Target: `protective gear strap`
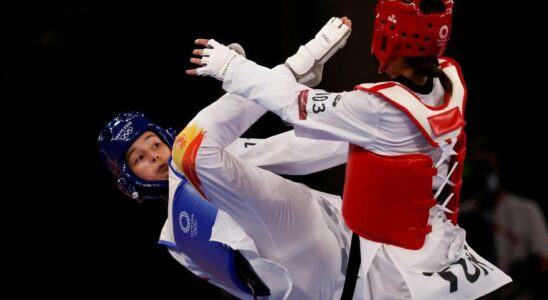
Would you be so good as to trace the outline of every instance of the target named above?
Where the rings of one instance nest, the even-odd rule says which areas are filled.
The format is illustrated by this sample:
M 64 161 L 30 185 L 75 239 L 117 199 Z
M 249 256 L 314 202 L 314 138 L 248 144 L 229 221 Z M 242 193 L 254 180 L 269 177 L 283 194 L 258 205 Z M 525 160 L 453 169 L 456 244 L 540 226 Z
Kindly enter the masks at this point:
M 453 212 L 450 214 L 446 214 L 447 218 L 450 219 L 453 224 L 457 225 L 459 212 L 459 206 L 460 196 L 462 184 L 462 175 L 464 168 L 464 163 L 466 152 L 466 136 L 463 131 L 461 136 L 458 137 L 457 142 L 454 149 L 457 154 L 451 158 L 450 165 L 457 163 L 457 167 L 450 177 L 450 181 L 455 184 L 449 188 L 451 193 L 454 193 L 453 199 L 448 203 L 447 208 Z

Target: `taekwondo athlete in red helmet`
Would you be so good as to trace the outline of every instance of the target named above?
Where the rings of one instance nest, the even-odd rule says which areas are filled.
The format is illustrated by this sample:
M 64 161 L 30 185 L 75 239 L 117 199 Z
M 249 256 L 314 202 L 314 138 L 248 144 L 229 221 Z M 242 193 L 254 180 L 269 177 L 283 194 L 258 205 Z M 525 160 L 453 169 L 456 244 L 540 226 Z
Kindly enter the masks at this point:
M 206 54 L 207 65 L 195 57 L 192 62 L 203 67 L 186 71 L 191 75 L 207 75 L 221 79 L 225 90 L 257 103 L 293 124 L 297 136 L 350 142 L 343 200 L 343 214 L 346 224 L 360 236 L 362 278 L 366 296 L 372 299 L 475 299 L 490 292 L 511 281 L 508 276 L 475 253 L 465 242 L 465 232 L 457 226 L 458 205 L 465 148 L 464 119 L 466 88 L 459 65 L 453 60 L 442 55 L 450 38 L 453 0 L 380 0 L 376 8 L 372 52 L 379 65 L 379 71 L 387 74 L 391 80 L 386 82 L 359 84 L 352 92 L 332 93 L 307 87 L 291 82 L 219 45 L 215 41 L 199 39 L 196 43 L 208 48 L 194 51 L 194 55 Z M 291 58 L 285 63 L 296 71 Z

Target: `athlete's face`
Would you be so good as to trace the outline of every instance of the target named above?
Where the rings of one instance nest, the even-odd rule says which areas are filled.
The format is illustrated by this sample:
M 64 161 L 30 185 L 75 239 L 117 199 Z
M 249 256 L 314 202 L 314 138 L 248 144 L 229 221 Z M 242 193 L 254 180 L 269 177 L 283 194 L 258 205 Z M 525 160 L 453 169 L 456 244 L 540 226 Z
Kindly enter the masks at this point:
M 140 136 L 130 147 L 126 153 L 126 160 L 130 168 L 134 174 L 144 180 L 150 181 L 163 180 L 168 180 L 168 160 L 172 150 L 154 133 L 150 131 L 147 131 Z

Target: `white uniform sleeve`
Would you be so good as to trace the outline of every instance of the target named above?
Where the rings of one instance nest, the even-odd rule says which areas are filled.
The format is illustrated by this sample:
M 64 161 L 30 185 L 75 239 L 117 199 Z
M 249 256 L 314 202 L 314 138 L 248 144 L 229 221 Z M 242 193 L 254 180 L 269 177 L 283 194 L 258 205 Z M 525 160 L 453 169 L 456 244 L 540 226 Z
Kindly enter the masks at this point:
M 278 115 L 284 120 L 294 125 L 296 134 L 300 136 L 321 139 L 345 141 L 365 147 L 373 142 L 377 136 L 380 117 L 380 110 L 387 104 L 377 97 L 362 91 L 357 91 L 338 93 L 329 93 L 322 90 L 311 89 L 248 60 L 241 60 L 232 65 L 226 75 L 223 87 L 226 91 L 255 102 Z
M 247 139 L 239 138 L 227 147 L 226 151 L 254 165 L 278 174 L 295 175 L 305 175 L 324 170 L 345 163 L 346 161 L 348 149 L 348 143 L 335 141 L 317 140 L 295 136 L 294 131 L 289 131 L 264 139 Z
M 238 138 L 233 142 L 226 147 L 225 146 L 225 151 L 235 156 L 239 157 L 248 152 L 252 149 L 259 143 L 263 141 L 264 141 L 264 139 L 252 138 Z
M 250 140 L 239 139 L 237 138 L 262 116 L 266 112 L 264 108 L 239 96 L 231 94 L 226 94 L 200 112 L 190 123 L 198 124 L 207 133 L 207 137 L 203 142 L 205 146 L 224 148 L 230 153 L 237 156 L 251 164 L 279 174 L 296 175 L 304 175 L 327 169 L 345 163 L 348 146 L 346 142 L 338 142 L 323 140 L 314 140 L 295 136 L 292 131 L 271 137 L 260 142 L 256 139 Z M 273 73 L 290 82 L 295 82 L 289 70 L 285 66 L 281 65 L 273 69 Z
M 229 93 L 223 96 L 205 108 L 197 114 L 189 124 L 198 124 L 209 135 L 208 140 L 212 142 L 215 147 L 225 148 L 233 142 L 266 112 L 265 108 L 248 101 L 237 95 L 233 95 Z M 295 81 L 291 73 L 284 65 L 280 65 L 271 70 L 276 74 L 290 81 Z

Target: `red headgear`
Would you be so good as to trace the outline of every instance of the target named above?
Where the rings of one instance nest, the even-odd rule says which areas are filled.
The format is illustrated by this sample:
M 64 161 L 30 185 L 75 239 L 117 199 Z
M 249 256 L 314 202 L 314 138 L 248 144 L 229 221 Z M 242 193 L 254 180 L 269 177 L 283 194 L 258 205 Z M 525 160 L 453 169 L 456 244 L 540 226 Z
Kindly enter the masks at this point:
M 453 0 L 440 0 L 440 4 L 444 6 L 442 11 L 431 12 L 423 11 L 424 3 L 421 7 L 421 3 L 427 0 L 379 0 L 376 8 L 376 12 L 372 45 L 372 53 L 379 62 L 379 72 L 384 72 L 388 64 L 393 60 L 399 57 L 418 57 L 437 56 L 442 55 L 448 43 L 451 31 L 451 27 L 453 6 Z

